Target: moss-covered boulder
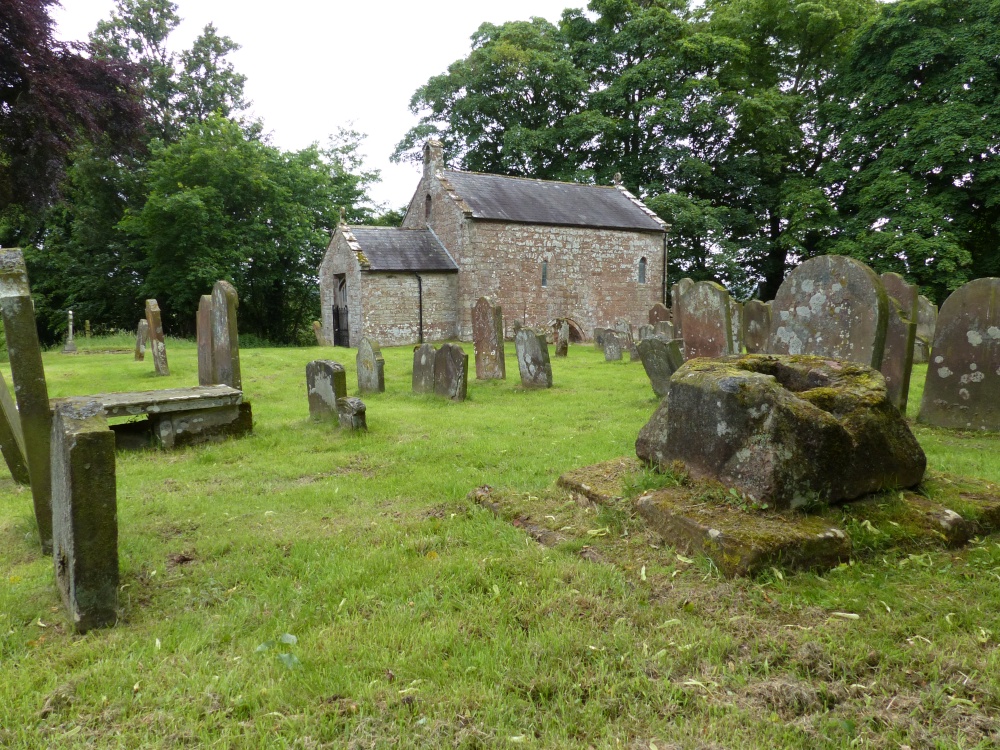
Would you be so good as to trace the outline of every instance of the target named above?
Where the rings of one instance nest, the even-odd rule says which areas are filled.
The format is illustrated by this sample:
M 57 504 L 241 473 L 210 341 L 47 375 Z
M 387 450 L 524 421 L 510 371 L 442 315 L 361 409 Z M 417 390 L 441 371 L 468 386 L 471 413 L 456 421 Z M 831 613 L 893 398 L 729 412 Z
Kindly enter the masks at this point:
M 848 500 L 882 489 L 911 487 L 920 482 L 926 467 L 926 457 L 900 413 L 889 400 L 883 375 L 863 365 L 810 356 L 747 355 L 689 361 L 672 376 L 669 392 L 636 441 L 637 456 L 650 463 L 667 466 L 679 460 L 694 477 L 715 479 L 755 499 L 780 509 Z

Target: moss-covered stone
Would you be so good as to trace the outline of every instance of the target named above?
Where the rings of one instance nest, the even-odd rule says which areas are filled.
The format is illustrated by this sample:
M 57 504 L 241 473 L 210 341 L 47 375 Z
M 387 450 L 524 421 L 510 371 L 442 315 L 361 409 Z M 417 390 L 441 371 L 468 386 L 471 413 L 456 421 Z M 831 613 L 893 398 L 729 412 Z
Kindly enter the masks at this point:
M 641 462 L 632 457 L 623 457 L 564 473 L 558 480 L 559 485 L 586 498 L 595 503 L 604 505 L 623 496 L 624 484 L 643 469 Z

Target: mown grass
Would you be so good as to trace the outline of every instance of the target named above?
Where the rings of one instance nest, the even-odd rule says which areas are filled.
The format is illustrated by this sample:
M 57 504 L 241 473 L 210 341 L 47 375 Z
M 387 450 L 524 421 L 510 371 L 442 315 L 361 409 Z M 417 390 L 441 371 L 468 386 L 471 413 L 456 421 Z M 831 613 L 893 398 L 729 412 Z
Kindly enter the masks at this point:
M 169 453 L 120 454 L 117 461 L 122 589 L 120 625 L 80 637 L 69 634 L 54 585 L 51 560 L 39 555 L 28 491 L 0 478 L 0 747 L 522 747 L 973 747 L 997 742 L 1000 543 L 991 536 L 960 550 L 910 550 L 844 566 L 826 575 L 772 573 L 754 580 L 722 581 L 704 560 L 691 561 L 662 546 L 626 509 L 582 509 L 553 483 L 567 469 L 631 453 L 636 433 L 657 405 L 640 364 L 605 363 L 592 347 L 573 346 L 568 360 L 553 360 L 556 387 L 546 392 L 521 390 L 515 370 L 506 382 L 470 383 L 467 403 L 410 394 L 410 348 L 385 349 L 387 393 L 367 397 L 369 434 L 349 435 L 308 421 L 303 368 L 313 358 L 333 358 L 344 363 L 354 393 L 353 351 L 327 349 L 244 349 L 244 387 L 255 411 L 254 437 Z M 170 378 L 153 377 L 151 365 L 121 354 L 44 355 L 51 396 L 192 385 L 198 379 L 194 344 L 170 340 Z M 916 428 L 933 468 L 1000 482 L 997 438 Z M 562 519 L 585 537 L 546 549 L 466 497 L 483 484 L 518 500 L 527 511 Z M 915 373 L 911 409 L 918 407 L 922 373 Z

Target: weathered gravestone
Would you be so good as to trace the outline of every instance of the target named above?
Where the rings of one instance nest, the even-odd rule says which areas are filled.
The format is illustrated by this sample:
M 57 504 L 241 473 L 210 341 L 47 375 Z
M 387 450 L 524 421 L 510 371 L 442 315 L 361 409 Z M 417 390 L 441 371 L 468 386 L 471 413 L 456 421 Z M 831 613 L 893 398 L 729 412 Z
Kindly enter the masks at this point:
M 640 359 L 633 334 L 633 329 L 631 324 L 625 320 L 619 320 L 615 329 L 617 332 L 620 344 L 623 352 L 628 352 L 629 356 L 629 361 L 637 361 Z
M 215 377 L 214 384 L 221 384 L 242 390 L 237 319 L 238 295 L 235 289 L 229 282 L 220 280 L 214 284 L 211 299 L 212 362 Z
M 684 295 L 693 287 L 695 282 L 689 278 L 684 278 L 672 286 L 671 291 L 671 302 L 672 320 L 674 324 L 675 334 L 678 338 L 683 338 Z
M 156 299 L 147 299 L 146 304 L 146 319 L 148 324 L 150 348 L 153 356 L 154 370 L 157 375 L 164 376 L 169 375 L 169 370 L 166 353 L 164 333 L 162 325 L 160 310 Z
M 918 290 L 916 286 L 907 283 L 898 273 L 886 273 L 881 275 L 881 280 L 889 297 L 890 306 L 883 357 L 880 370 L 885 378 L 890 399 L 905 416 L 907 404 L 917 323 Z
M 322 328 L 322 324 L 318 321 L 313 321 L 312 327 L 316 341 L 318 346 L 328 346 L 329 344 Z
M 638 339 L 640 343 L 645 339 L 655 334 L 655 330 L 654 326 L 645 324 L 638 327 Z
M 315 420 L 331 420 L 338 417 L 338 400 L 347 396 L 346 373 L 345 368 L 340 364 L 330 360 L 313 360 L 306 365 L 307 393 L 310 417 Z
M 505 366 L 502 307 L 495 305 L 486 297 L 480 297 L 472 309 L 473 339 L 477 380 L 505 379 Z
M 760 353 L 766 350 L 771 324 L 771 304 L 757 300 L 751 300 L 744 304 L 744 317 L 743 324 L 744 334 L 743 339 L 747 353 L 752 354 Z
M 199 385 L 214 385 L 216 374 L 213 358 L 212 317 L 212 295 L 201 295 L 196 318 L 196 329 L 198 364 Z
M 342 397 L 337 399 L 337 409 L 340 427 L 352 431 L 367 431 L 366 412 L 366 407 L 364 403 L 360 398 L 354 397 Z
M 661 302 L 656 302 L 648 313 L 648 322 L 651 326 L 655 326 L 658 323 L 671 321 L 671 312 L 669 308 Z
M 70 309 L 68 313 L 68 324 L 67 335 L 65 343 L 61 353 L 66 354 L 74 354 L 78 351 L 74 341 L 74 320 L 73 313 Z
M 595 328 L 593 334 L 594 347 L 600 351 L 604 351 L 604 337 L 608 329 L 602 328 Z
M 918 298 L 918 313 L 916 337 L 914 351 L 914 363 L 927 363 L 929 359 L 937 322 L 938 312 L 937 306 L 921 294 Z
M 149 325 L 147 319 L 143 319 L 138 322 L 136 342 L 134 358 L 135 361 L 144 361 L 146 345 L 149 339 Z
M 58 404 L 55 409 L 51 435 L 52 455 L 51 479 L 52 495 L 53 553 L 57 584 L 76 633 L 83 633 L 93 628 L 113 625 L 116 621 L 119 578 L 115 451 L 115 435 L 108 427 L 100 401 L 82 398 Z
M 602 338 L 605 361 L 621 361 L 623 352 L 623 335 L 616 331 L 612 330 L 606 330 L 603 335 Z
M 741 354 L 744 346 L 743 328 L 744 324 L 744 306 L 743 304 L 731 299 L 730 306 L 732 333 L 733 354 Z
M 414 349 L 412 380 L 412 392 L 417 393 L 429 393 L 434 392 L 435 386 L 434 373 L 435 367 L 436 351 L 432 344 L 425 343 Z
M 555 355 L 558 357 L 564 357 L 568 356 L 568 349 L 570 334 L 569 324 L 567 322 L 563 321 L 559 327 L 556 340 L 556 350 Z
M 384 374 L 384 360 L 377 342 L 367 337 L 363 337 L 358 347 L 356 358 L 356 365 L 358 381 L 358 390 L 362 393 L 381 393 L 385 391 Z
M 5 382 L 0 375 L 0 450 L 15 482 L 24 485 L 30 485 L 30 478 L 25 457 L 24 439 L 19 414 Z
M 707 357 L 711 358 L 729 355 L 735 353 L 732 338 L 731 307 L 729 294 L 722 286 L 714 282 L 702 281 L 693 284 L 683 295 L 682 305 L 684 353 L 686 360 L 698 357 Z
M 668 321 L 662 321 L 655 324 L 654 329 L 654 335 L 660 336 L 670 340 L 680 337 L 675 335 L 675 332 L 673 323 Z
M 927 459 L 902 416 L 888 398 L 883 377 L 864 365 L 809 356 L 742 355 L 710 360 L 689 361 L 670 378 L 669 392 L 636 441 L 637 456 L 650 463 L 666 467 L 679 460 L 695 479 L 712 479 L 779 510 L 852 499 L 871 492 L 915 486 L 923 477 Z
M 655 335 L 639 341 L 638 348 L 644 369 L 651 382 L 655 394 L 661 398 L 668 394 L 670 377 L 683 363 L 682 340 L 669 340 Z
M 887 294 L 878 276 L 866 264 L 843 256 L 825 255 L 807 260 L 792 271 L 783 281 L 772 304 L 772 319 L 767 351 L 772 354 L 813 355 L 859 363 L 877 369 L 881 366 L 890 307 Z
M 522 386 L 526 388 L 548 388 L 552 386 L 552 374 L 547 343 L 544 335 L 527 328 L 522 328 L 515 338 L 515 345 Z
M 45 554 L 50 554 L 52 547 L 52 519 L 50 462 L 51 418 L 48 394 L 26 268 L 21 251 L 14 249 L 0 249 L 0 311 L 2 315 L 12 377 L 14 382 L 18 416 L 24 441 L 24 456 L 28 468 L 35 513 L 42 549 Z
M 434 392 L 438 395 L 448 398 L 454 401 L 465 401 L 467 394 L 468 364 L 468 355 L 457 344 L 445 343 L 437 352 L 434 359 Z
M 938 317 L 918 421 L 941 427 L 960 429 L 1000 431 L 1000 278 L 980 278 L 963 285 L 945 300 Z

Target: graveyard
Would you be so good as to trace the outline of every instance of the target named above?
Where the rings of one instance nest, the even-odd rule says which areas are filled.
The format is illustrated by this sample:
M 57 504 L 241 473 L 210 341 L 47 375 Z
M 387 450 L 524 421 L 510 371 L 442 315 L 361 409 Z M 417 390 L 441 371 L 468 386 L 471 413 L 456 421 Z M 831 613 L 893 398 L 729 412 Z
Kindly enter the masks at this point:
M 442 746 L 801 747 L 987 747 L 997 738 L 1000 546 L 995 535 L 976 535 L 958 547 L 911 533 L 890 515 L 853 520 L 840 505 L 826 509 L 852 532 L 850 559 L 819 573 L 768 568 L 751 577 L 727 577 L 706 557 L 669 548 L 635 511 L 630 501 L 676 479 L 635 465 L 635 439 L 660 402 L 640 362 L 610 361 L 589 342 L 551 359 L 551 387 L 521 387 L 513 342 L 507 341 L 507 379 L 469 380 L 465 401 L 413 391 L 413 347 L 382 347 L 384 391 L 359 394 L 355 352 L 344 348 L 242 348 L 242 387 L 255 415 L 253 435 L 208 445 L 117 454 L 120 585 L 116 626 L 74 636 L 53 581 L 52 558 L 41 555 L 29 491 L 5 474 L 0 481 L 0 746 L 123 746 L 438 747 Z M 50 397 L 184 387 L 198 381 L 198 350 L 194 342 L 168 338 L 169 376 L 133 359 L 134 338 L 78 338 L 75 354 L 43 353 Z M 1000 474 L 996 436 L 911 424 L 929 464 L 923 493 L 996 497 Z M 361 395 L 367 408 L 367 433 L 309 419 L 305 365 L 320 358 L 343 365 L 349 396 Z M 598 506 L 559 484 L 559 477 L 607 461 L 621 466 L 618 502 Z M 926 365 L 914 367 L 907 411 L 914 418 L 920 406 Z

